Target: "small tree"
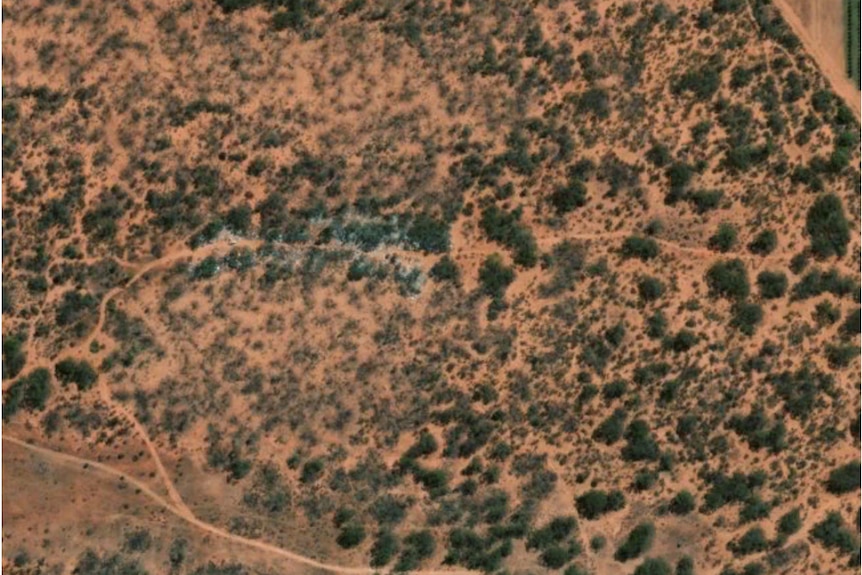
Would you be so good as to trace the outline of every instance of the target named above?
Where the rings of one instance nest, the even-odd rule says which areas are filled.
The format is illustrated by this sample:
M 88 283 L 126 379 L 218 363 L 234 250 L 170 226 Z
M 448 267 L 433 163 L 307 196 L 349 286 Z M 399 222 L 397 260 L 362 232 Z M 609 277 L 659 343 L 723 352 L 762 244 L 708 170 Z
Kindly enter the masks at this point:
M 748 245 L 748 248 L 751 253 L 759 255 L 766 255 L 772 252 L 777 246 L 777 235 L 775 231 L 771 230 L 763 230 L 756 235 Z
M 777 299 L 783 297 L 787 291 L 788 285 L 787 276 L 782 272 L 768 271 L 764 271 L 759 273 L 756 280 L 761 296 L 765 299 Z
M 862 475 L 862 465 L 858 459 L 832 470 L 826 483 L 827 490 L 831 493 L 836 494 L 842 494 L 858 490 L 860 487 L 860 475 Z
M 637 258 L 643 261 L 647 261 L 653 259 L 659 255 L 660 251 L 658 243 L 653 238 L 637 236 L 630 236 L 624 240 L 621 251 L 623 258 Z
M 729 251 L 736 245 L 738 233 L 735 227 L 726 223 L 719 224 L 719 226 L 715 234 L 711 236 L 708 242 L 710 249 L 724 253 Z
M 745 299 L 749 294 L 750 288 L 745 264 L 739 259 L 733 259 L 718 262 L 708 269 L 706 276 L 706 281 L 712 296 L 740 300 Z
M 850 238 L 850 231 L 849 224 L 845 216 L 843 204 L 835 194 L 825 194 L 818 197 L 808 211 L 806 223 L 806 229 L 811 238 L 811 248 L 815 255 L 822 258 L 826 258 L 834 255 L 840 257 L 845 255 Z
M 653 541 L 655 530 L 652 523 L 641 523 L 631 531 L 626 539 L 615 552 L 614 559 L 618 561 L 623 562 L 636 558 L 649 549 Z
M 695 498 L 688 490 L 682 490 L 671 500 L 668 508 L 670 512 L 676 515 L 684 515 L 690 513 L 695 507 Z

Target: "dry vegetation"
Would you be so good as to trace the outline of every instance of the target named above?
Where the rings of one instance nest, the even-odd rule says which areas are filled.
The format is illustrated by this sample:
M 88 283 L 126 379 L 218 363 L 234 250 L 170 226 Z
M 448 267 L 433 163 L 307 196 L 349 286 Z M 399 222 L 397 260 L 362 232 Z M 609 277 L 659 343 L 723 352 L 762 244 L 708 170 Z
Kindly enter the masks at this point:
M 187 2 L 46 0 L 3 4 L 3 311 L 4 567 L 11 573 L 238 575 L 256 573 L 410 571 L 655 575 L 859 572 L 860 255 L 859 122 L 827 84 L 769 0 L 382 1 L 218 0 Z M 22 440 L 51 450 L 30 453 Z

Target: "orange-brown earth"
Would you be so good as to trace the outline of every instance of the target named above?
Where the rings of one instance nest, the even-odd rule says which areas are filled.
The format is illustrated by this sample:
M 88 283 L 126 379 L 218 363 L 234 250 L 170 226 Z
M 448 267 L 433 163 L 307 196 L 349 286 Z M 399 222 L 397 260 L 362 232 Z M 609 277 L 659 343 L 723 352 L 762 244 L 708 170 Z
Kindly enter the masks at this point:
M 765 0 L 506 2 L 137 2 L 100 3 L 69 0 L 4 5 L 3 136 L 3 566 L 11 573 L 125 573 L 480 572 L 653 575 L 856 572 L 859 560 L 859 116 L 837 96 L 775 7 Z

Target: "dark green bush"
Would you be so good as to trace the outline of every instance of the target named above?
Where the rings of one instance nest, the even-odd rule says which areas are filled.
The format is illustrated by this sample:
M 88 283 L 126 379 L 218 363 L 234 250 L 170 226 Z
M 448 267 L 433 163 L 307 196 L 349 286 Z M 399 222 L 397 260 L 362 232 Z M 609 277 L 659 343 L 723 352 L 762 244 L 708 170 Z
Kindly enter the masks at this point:
M 483 293 L 495 299 L 501 299 L 505 294 L 505 289 L 515 280 L 515 274 L 513 269 L 505 265 L 499 254 L 491 254 L 485 260 L 481 266 L 479 272 L 479 280 L 481 287 Z
M 691 557 L 687 556 L 683 556 L 677 563 L 674 575 L 694 575 L 694 562 Z
M 577 510 L 581 516 L 589 520 L 596 519 L 604 514 L 622 509 L 625 505 L 625 498 L 622 492 L 618 490 L 611 491 L 610 493 L 600 490 L 593 489 L 576 498 L 575 502 Z
M 748 296 L 750 290 L 746 267 L 743 261 L 739 259 L 719 261 L 709 268 L 706 275 L 706 282 L 713 297 L 721 297 L 730 299 L 743 300 Z
M 15 377 L 19 374 L 26 364 L 26 354 L 23 348 L 23 342 L 18 336 L 12 335 L 8 335 L 3 338 L 2 349 L 2 379 L 10 379 Z
M 626 416 L 626 412 L 620 409 L 616 409 L 610 416 L 597 426 L 593 434 L 593 438 L 606 444 L 611 445 L 620 439 L 623 433 Z
M 847 367 L 853 360 L 859 357 L 860 353 L 860 348 L 854 345 L 836 344 L 828 344 L 825 349 L 827 361 L 831 368 L 836 369 Z
M 489 238 L 513 250 L 513 261 L 518 265 L 532 268 L 538 261 L 538 248 L 534 237 L 529 227 L 520 222 L 521 212 L 519 208 L 508 213 L 495 205 L 491 205 L 483 210 L 480 225 Z
M 764 551 L 768 548 L 769 543 L 762 528 L 758 527 L 753 527 L 743 534 L 739 539 L 728 544 L 728 549 L 732 551 L 734 555 L 746 555 L 754 553 L 758 553 Z
M 437 219 L 426 213 L 420 213 L 412 221 L 407 231 L 407 240 L 414 247 L 426 252 L 435 253 L 442 253 L 449 250 L 450 238 L 449 225 L 444 221 Z
M 795 533 L 801 528 L 803 524 L 801 516 L 801 511 L 799 507 L 796 507 L 780 517 L 777 526 L 777 530 L 780 537 L 786 538 Z
M 577 522 L 575 518 L 571 516 L 560 516 L 553 519 L 541 528 L 537 529 L 530 534 L 526 543 L 527 549 L 544 549 L 554 544 L 560 543 L 570 536 L 570 534 L 577 529 Z
M 758 274 L 756 282 L 757 282 L 761 296 L 765 299 L 778 299 L 785 295 L 788 285 L 788 281 L 786 276 L 783 272 L 763 271 Z
M 695 498 L 688 490 L 679 491 L 670 502 L 668 508 L 670 512 L 676 515 L 684 515 L 690 513 L 695 507 Z
M 718 207 L 724 197 L 724 191 L 717 189 L 699 189 L 688 194 L 686 199 L 695 206 L 695 211 L 699 214 L 703 214 Z
M 857 535 L 852 531 L 846 527 L 840 513 L 836 511 L 833 511 L 828 513 L 825 519 L 814 525 L 810 532 L 812 537 L 828 549 L 836 549 L 842 554 L 850 554 L 857 550 L 859 545 Z
M 437 282 L 450 281 L 457 284 L 460 282 L 460 269 L 457 263 L 448 256 L 444 256 L 434 264 L 429 271 L 429 276 Z
M 684 353 L 696 346 L 699 340 L 698 336 L 690 330 L 684 328 L 672 336 L 666 337 L 663 342 L 663 348 L 669 350 L 679 353 Z
M 19 378 L 3 395 L 3 420 L 9 420 L 20 408 L 29 411 L 41 411 L 45 409 L 47 401 L 51 394 L 52 389 L 50 372 L 44 368 L 38 368 Z
M 862 475 L 862 465 L 858 459 L 832 470 L 826 483 L 827 490 L 831 493 L 836 494 L 848 493 L 860 489 L 860 475 Z
M 735 227 L 726 223 L 719 224 L 719 226 L 715 234 L 708 239 L 708 246 L 710 249 L 724 253 L 729 251 L 736 245 L 738 233 Z
M 622 450 L 622 455 L 625 460 L 630 461 L 653 461 L 658 459 L 659 455 L 659 447 L 652 435 L 648 424 L 643 419 L 636 419 L 631 422 L 626 429 L 625 436 L 627 443 Z
M 764 315 L 763 309 L 759 304 L 748 302 L 742 302 L 734 305 L 733 318 L 730 324 L 745 335 L 752 336 L 755 332 L 758 325 L 762 322 Z
M 824 272 L 818 268 L 814 268 L 803 276 L 793 288 L 792 293 L 792 300 L 802 300 L 818 296 L 824 293 L 830 293 L 838 297 L 841 297 L 859 292 L 859 284 L 853 276 L 843 276 L 834 268 Z
M 825 258 L 835 255 L 840 257 L 846 254 L 847 245 L 850 240 L 850 231 L 849 224 L 845 216 L 843 203 L 838 196 L 831 194 L 825 194 L 818 197 L 807 213 L 806 229 L 811 238 L 811 248 L 816 257 Z
M 670 565 L 663 558 L 647 558 L 636 568 L 633 575 L 672 575 L 673 571 Z
M 584 184 L 578 179 L 573 178 L 564 186 L 559 186 L 552 193 L 549 198 L 550 203 L 560 215 L 570 212 L 585 205 L 587 201 L 586 188 Z
M 348 523 L 342 527 L 336 539 L 337 544 L 344 549 L 349 549 L 360 545 L 366 536 L 365 529 L 361 524 L 355 523 Z
M 647 261 L 655 258 L 659 255 L 660 251 L 658 243 L 652 238 L 637 236 L 630 236 L 624 240 L 621 251 L 623 258 L 637 258 L 643 261 Z
M 399 546 L 397 537 L 388 529 L 379 531 L 371 548 L 370 566 L 375 567 L 382 567 L 388 564 L 398 552 Z
M 403 539 L 403 546 L 401 554 L 394 568 L 395 572 L 404 572 L 414 570 L 420 565 L 421 561 L 432 556 L 436 548 L 436 543 L 432 533 L 428 530 L 413 531 Z
M 665 286 L 659 279 L 649 276 L 644 276 L 638 280 L 637 288 L 638 293 L 642 300 L 649 302 L 657 300 L 664 294 Z
M 56 365 L 54 373 L 58 380 L 65 385 L 73 383 L 82 391 L 89 389 L 97 380 L 98 374 L 86 360 L 76 361 L 70 358 L 59 361 Z
M 307 461 L 303 464 L 300 477 L 300 481 L 305 484 L 309 484 L 315 482 L 322 476 L 324 469 L 324 463 L 322 459 L 316 458 Z
M 626 539 L 617 549 L 614 555 L 614 559 L 618 561 L 623 562 L 636 558 L 646 551 L 651 547 L 654 536 L 655 530 L 652 523 L 641 523 L 634 528 L 629 534 Z
M 759 255 L 766 255 L 772 252 L 777 246 L 777 235 L 775 231 L 770 229 L 759 232 L 748 245 L 749 252 Z
M 846 317 L 840 328 L 842 335 L 849 338 L 854 336 L 862 332 L 862 308 L 856 308 L 849 312 Z

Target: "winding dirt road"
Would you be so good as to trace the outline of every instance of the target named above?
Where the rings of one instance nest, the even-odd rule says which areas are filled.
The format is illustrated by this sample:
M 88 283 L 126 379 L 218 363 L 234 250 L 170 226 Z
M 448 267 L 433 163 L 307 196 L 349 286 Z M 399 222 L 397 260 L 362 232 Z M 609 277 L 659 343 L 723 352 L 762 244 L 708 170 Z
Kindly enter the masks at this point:
M 117 478 L 133 486 L 158 505 L 177 517 L 206 532 L 229 541 L 250 547 L 312 567 L 346 575 L 372 575 L 378 573 L 389 573 L 389 569 L 377 569 L 358 567 L 348 567 L 321 562 L 267 543 L 237 535 L 201 520 L 185 507 L 178 507 L 159 495 L 144 483 L 129 475 L 102 463 L 55 451 L 31 444 L 4 433 L 2 439 L 52 460 L 79 465 L 83 468 L 93 469 Z M 412 572 L 416 575 L 472 575 L 478 572 L 462 570 L 428 570 Z

